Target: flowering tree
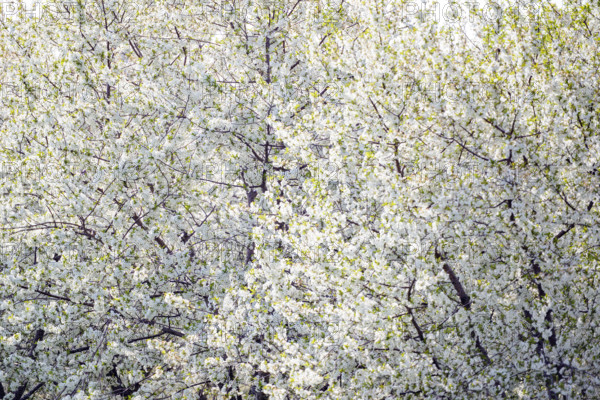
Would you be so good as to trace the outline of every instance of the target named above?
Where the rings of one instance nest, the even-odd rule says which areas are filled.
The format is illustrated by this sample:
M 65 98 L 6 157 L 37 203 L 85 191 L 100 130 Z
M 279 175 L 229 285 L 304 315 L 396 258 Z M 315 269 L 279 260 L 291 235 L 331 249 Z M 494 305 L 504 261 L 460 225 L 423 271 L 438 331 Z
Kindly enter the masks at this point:
M 281 163 L 330 164 L 335 180 L 325 173 L 298 181 L 284 177 L 274 179 L 270 210 L 278 210 L 255 230 L 260 254 L 248 275 L 255 300 L 268 314 L 254 313 L 255 320 L 270 328 L 261 352 L 249 346 L 247 353 L 270 374 L 269 391 L 280 396 L 343 398 L 493 398 L 521 396 L 527 398 L 582 398 L 597 395 L 598 339 L 594 323 L 598 257 L 598 142 L 594 139 L 598 124 L 596 53 L 597 12 L 587 4 L 568 3 L 563 10 L 546 3 L 536 11 L 498 4 L 504 12 L 491 21 L 481 9 L 471 7 L 472 29 L 478 35 L 468 41 L 461 30 L 420 18 L 401 23 L 401 4 L 352 3 L 348 21 L 326 41 L 327 50 L 310 54 L 326 76 L 334 72 L 344 83 L 338 100 L 321 105 L 299 124 L 282 119 L 273 125 L 288 146 Z M 309 151 L 317 134 L 326 144 L 320 154 Z M 288 221 L 287 229 L 278 229 L 277 220 Z
M 441 9 L 445 24 L 410 1 L 341 1 L 139 2 L 103 1 L 49 4 L 33 17 L 22 10 L 2 22 L 1 52 L 13 55 L 3 62 L 0 152 L 4 168 L 1 199 L 3 256 L 0 275 L 0 399 L 93 398 L 353 399 L 358 398 L 593 398 L 599 395 L 600 344 L 597 335 L 599 142 L 598 137 L 598 36 L 600 8 L 582 1 L 567 1 L 561 8 L 551 3 L 457 3 Z

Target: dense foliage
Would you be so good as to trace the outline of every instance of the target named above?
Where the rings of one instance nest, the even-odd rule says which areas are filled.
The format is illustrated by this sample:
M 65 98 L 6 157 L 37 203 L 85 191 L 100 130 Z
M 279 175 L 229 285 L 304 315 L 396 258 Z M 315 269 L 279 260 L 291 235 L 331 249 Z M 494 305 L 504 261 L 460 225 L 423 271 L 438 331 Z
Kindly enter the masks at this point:
M 0 399 L 396 399 L 597 398 L 600 394 L 599 262 L 600 120 L 600 6 L 591 2 L 454 3 L 441 7 L 400 0 L 135 0 L 52 2 L 34 12 L 4 4 L 1 34 L 0 160 L 2 164 L 0 298 Z

